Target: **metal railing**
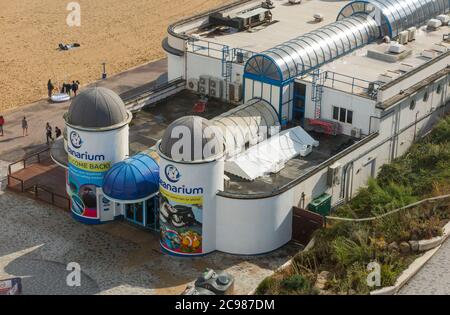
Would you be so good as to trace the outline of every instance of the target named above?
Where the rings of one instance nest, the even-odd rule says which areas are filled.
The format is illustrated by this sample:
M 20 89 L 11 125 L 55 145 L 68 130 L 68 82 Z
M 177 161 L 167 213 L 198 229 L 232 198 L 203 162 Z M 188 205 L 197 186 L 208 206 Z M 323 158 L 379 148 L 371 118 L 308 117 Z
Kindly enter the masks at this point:
M 70 210 L 70 200 L 68 197 L 54 192 L 50 189 L 44 186 L 36 184 L 26 190 L 28 193 L 32 194 L 35 198 L 47 203 L 48 203 L 65 210 Z M 63 200 L 64 205 L 62 205 L 57 202 L 59 200 Z M 44 198 L 42 194 L 43 193 L 50 197 L 48 198 Z
M 124 101 L 126 108 L 132 112 L 135 112 L 140 110 L 144 107 L 158 102 L 165 99 L 170 96 L 175 94 L 185 88 L 186 82 L 182 77 L 180 77 L 173 80 L 157 85 L 151 87 L 146 90 L 141 87 L 139 87 L 126 93 L 128 95 L 121 95 L 121 97 Z M 133 90 L 135 92 L 133 95 Z
M 244 64 L 256 53 L 245 49 L 239 48 L 230 48 L 228 45 L 220 44 L 201 39 L 190 37 L 187 41 L 186 47 L 186 51 L 197 54 L 206 56 L 217 59 L 223 59 L 223 54 L 224 50 L 229 50 L 230 52 L 228 61 L 239 64 Z
M 30 155 L 22 159 L 16 161 L 8 165 L 8 176 L 10 176 L 13 172 L 13 167 L 21 163 L 22 164 L 20 168 L 18 170 L 14 170 L 14 172 L 18 171 L 19 170 L 25 169 L 28 165 L 36 163 L 41 163 L 39 162 L 43 161 L 42 157 L 44 154 L 48 154 L 51 148 L 47 148 L 45 149 Z M 49 154 L 46 158 L 50 158 Z

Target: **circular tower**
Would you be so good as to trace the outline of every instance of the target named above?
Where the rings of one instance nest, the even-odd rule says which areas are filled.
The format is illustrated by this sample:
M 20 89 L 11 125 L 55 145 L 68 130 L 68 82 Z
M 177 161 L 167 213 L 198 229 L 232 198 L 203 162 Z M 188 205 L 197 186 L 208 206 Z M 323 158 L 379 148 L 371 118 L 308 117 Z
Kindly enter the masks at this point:
M 113 164 L 121 161 L 129 156 L 129 129 L 128 125 L 132 117 L 131 113 L 127 111 L 121 98 L 111 90 L 100 87 L 88 88 L 73 99 L 66 117 L 67 139 L 67 147 L 69 167 L 67 186 L 67 192 L 71 200 L 71 210 L 75 218 L 83 223 L 92 224 L 101 223 L 101 211 L 110 207 L 108 199 L 102 196 L 101 191 L 104 176 Z
M 186 116 L 175 121 L 169 125 L 157 147 L 160 158 L 160 213 L 161 245 L 163 249 L 171 254 L 184 256 L 201 255 L 214 251 L 216 247 L 216 193 L 223 188 L 224 162 L 222 158 L 224 153 L 222 138 L 216 127 L 207 120 L 196 116 Z

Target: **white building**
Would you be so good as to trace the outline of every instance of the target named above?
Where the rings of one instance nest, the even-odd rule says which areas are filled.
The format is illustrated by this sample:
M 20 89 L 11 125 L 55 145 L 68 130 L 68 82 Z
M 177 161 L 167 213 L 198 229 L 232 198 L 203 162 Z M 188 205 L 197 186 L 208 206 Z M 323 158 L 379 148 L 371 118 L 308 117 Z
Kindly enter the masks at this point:
M 305 207 L 315 198 L 324 193 L 331 195 L 333 206 L 350 199 L 367 181 L 369 177 L 375 177 L 380 167 L 404 153 L 415 139 L 427 133 L 436 121 L 448 111 L 450 46 L 448 16 L 450 4 L 448 0 L 426 0 L 310 1 L 297 5 L 287 5 L 287 0 L 274 0 L 272 9 L 258 1 L 244 0 L 170 25 L 163 46 L 168 55 L 169 80 L 181 77 L 187 80 L 187 88 L 199 93 L 229 100 L 238 104 L 248 102 L 254 98 L 263 99 L 273 107 L 281 125 L 286 128 L 301 124 L 306 130 L 321 131 L 332 135 L 317 135 L 320 145 L 312 149 L 312 153 L 303 157 L 298 155 L 284 163 L 280 170 L 249 180 L 228 173 L 225 165 L 224 185 L 219 185 L 214 209 L 216 221 L 215 249 L 240 254 L 256 254 L 276 249 L 290 240 L 292 233 L 292 206 Z

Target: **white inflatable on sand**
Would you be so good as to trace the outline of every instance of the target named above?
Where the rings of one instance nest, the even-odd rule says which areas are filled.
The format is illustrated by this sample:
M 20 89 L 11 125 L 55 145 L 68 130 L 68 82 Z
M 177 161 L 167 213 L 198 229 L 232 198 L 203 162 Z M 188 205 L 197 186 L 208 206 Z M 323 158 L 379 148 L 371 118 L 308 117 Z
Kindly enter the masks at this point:
M 70 100 L 70 96 L 68 94 L 64 93 L 57 93 L 59 94 L 52 95 L 51 99 L 53 102 L 57 102 L 57 103 L 61 102 L 65 102 Z

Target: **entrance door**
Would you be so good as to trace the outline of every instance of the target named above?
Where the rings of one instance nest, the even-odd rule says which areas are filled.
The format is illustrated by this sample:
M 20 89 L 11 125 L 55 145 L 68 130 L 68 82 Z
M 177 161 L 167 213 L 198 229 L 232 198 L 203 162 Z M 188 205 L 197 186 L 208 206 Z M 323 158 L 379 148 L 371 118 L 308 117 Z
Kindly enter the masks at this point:
M 138 225 L 145 226 L 144 215 L 144 204 L 145 203 L 142 202 L 134 204 L 129 204 L 125 205 L 125 216 L 126 220 Z
M 306 85 L 301 83 L 295 82 L 294 87 L 293 113 L 293 121 L 303 126 L 305 113 L 305 103 L 306 89 Z
M 153 230 L 158 231 L 159 229 L 159 196 L 156 196 L 146 201 L 146 207 L 145 211 L 146 215 L 146 227 Z

